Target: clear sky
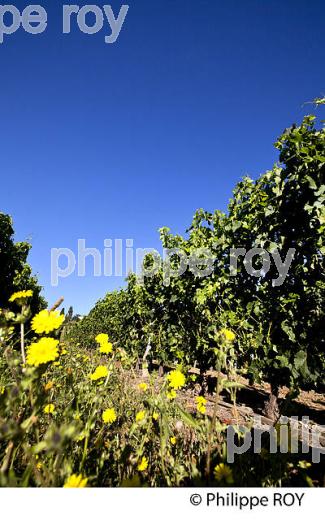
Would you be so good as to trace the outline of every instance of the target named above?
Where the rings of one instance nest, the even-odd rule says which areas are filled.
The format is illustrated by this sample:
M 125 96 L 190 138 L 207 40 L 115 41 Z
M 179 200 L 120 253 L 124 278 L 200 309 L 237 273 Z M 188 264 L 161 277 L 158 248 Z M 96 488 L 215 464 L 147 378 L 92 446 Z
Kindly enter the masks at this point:
M 174 232 L 183 233 L 197 208 L 225 209 L 235 183 L 247 173 L 254 177 L 272 166 L 278 156 L 272 144 L 284 128 L 297 121 L 312 108 L 302 104 L 325 93 L 325 2 L 321 0 L 128 0 L 129 10 L 116 44 L 105 44 L 104 36 L 110 33 L 108 26 L 96 35 L 84 35 L 73 22 L 70 35 L 62 35 L 62 1 L 43 2 L 39 1 L 48 11 L 48 29 L 38 36 L 26 34 L 22 29 L 5 39 L 0 48 L 0 162 L 0 210 L 13 216 L 17 240 L 30 239 L 33 246 L 29 261 L 44 287 L 45 298 L 52 304 L 60 295 L 80 313 L 84 313 L 108 291 L 123 284 L 123 278 L 92 276 L 92 262 L 87 265 L 86 277 L 71 276 L 60 281 L 58 287 L 50 287 L 51 248 L 69 248 L 76 253 L 78 239 L 85 239 L 87 246 L 103 250 L 105 239 L 134 239 L 134 247 L 157 247 L 159 243 L 158 227 L 167 226 Z M 94 2 L 99 6 L 110 3 L 117 14 L 122 1 Z M 28 3 L 12 0 L 22 10 Z

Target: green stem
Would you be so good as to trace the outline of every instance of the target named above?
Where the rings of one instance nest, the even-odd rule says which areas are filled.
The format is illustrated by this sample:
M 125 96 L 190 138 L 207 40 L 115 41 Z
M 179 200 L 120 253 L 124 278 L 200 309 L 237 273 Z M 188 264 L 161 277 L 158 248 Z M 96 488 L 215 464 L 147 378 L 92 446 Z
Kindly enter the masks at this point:
M 91 433 L 87 431 L 87 435 L 86 435 L 84 443 L 83 454 L 80 466 L 80 471 L 82 471 L 87 455 L 88 446 L 89 440 L 89 433 Z
M 20 328 L 20 337 L 21 349 L 21 353 L 24 366 L 26 363 L 25 349 L 24 334 L 24 323 L 21 323 Z
M 212 441 L 213 435 L 215 431 L 217 414 L 219 404 L 220 384 L 220 372 L 218 369 L 218 374 L 216 388 L 216 395 L 214 405 L 213 414 L 208 434 L 208 442 L 207 455 L 206 472 L 206 476 L 208 480 L 210 478 L 211 462 Z

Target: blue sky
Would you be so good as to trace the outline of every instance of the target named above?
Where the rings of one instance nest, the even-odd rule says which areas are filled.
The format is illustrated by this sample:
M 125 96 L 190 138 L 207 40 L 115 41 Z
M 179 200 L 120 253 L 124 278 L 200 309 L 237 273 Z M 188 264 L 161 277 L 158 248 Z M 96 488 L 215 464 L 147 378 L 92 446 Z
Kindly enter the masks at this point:
M 272 144 L 284 128 L 301 119 L 312 107 L 303 103 L 325 93 L 325 1 L 318 0 L 129 0 L 129 11 L 117 42 L 111 45 L 104 43 L 105 30 L 91 36 L 81 33 L 74 22 L 70 36 L 62 34 L 62 2 L 42 2 L 48 13 L 48 28 L 42 35 L 27 35 L 22 29 L 7 37 L 0 47 L 0 133 L 0 210 L 13 216 L 17 240 L 30 239 L 33 247 L 29 260 L 43 287 L 45 296 L 51 304 L 63 294 L 66 306 L 73 305 L 76 311 L 84 314 L 106 292 L 123 284 L 123 278 L 93 277 L 91 261 L 85 277 L 71 276 L 60 281 L 58 287 L 50 287 L 51 248 L 69 248 L 76 252 L 78 239 L 85 238 L 87 247 L 95 247 L 102 251 L 104 239 L 134 239 L 134 247 L 159 247 L 158 227 L 169 226 L 173 232 L 183 233 L 197 208 L 225 209 L 235 183 L 247 173 L 255 177 L 273 164 L 277 156 Z M 111 2 L 115 13 L 123 2 Z M 12 2 L 22 10 L 28 2 Z

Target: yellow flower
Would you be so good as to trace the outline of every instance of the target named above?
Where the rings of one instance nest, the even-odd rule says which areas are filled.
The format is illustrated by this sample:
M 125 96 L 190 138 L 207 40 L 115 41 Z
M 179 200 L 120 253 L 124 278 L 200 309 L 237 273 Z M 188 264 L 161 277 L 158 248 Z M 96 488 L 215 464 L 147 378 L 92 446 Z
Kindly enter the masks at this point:
M 95 339 L 96 342 L 101 345 L 102 344 L 104 344 L 108 342 L 108 335 L 103 333 L 99 334 L 98 334 Z
M 46 334 L 60 328 L 65 318 L 65 316 L 57 311 L 52 311 L 42 310 L 32 319 L 31 326 L 34 331 L 39 334 L 45 333 Z
M 22 290 L 24 291 L 19 291 L 14 293 L 9 299 L 9 302 L 13 302 L 17 300 L 24 300 L 28 298 L 33 296 L 33 291 L 29 290 Z M 19 301 L 18 303 L 20 303 Z
M 232 484 L 234 481 L 233 477 L 232 470 L 229 466 L 223 463 L 220 463 L 215 467 L 214 472 L 215 477 L 217 481 L 222 482 L 220 481 L 224 481 L 228 484 Z
M 97 367 L 94 373 L 89 376 L 92 381 L 95 381 L 102 378 L 106 378 L 108 375 L 108 370 L 106 366 L 101 365 Z
M 148 385 L 145 383 L 143 382 L 138 385 L 139 390 L 144 391 L 144 392 L 148 389 Z
M 41 469 L 43 465 L 43 463 L 42 462 L 38 462 L 36 465 L 37 470 L 41 470 Z
M 28 349 L 27 356 L 27 364 L 33 366 L 38 366 L 55 360 L 59 355 L 58 347 L 59 341 L 53 338 L 49 338 L 45 337 L 47 338 L 42 338 L 37 342 L 31 344 Z
M 109 408 L 104 411 L 103 410 L 102 416 L 103 422 L 107 424 L 107 423 L 110 424 L 116 421 L 117 418 L 116 413 L 114 408 Z
M 82 488 L 86 487 L 88 479 L 83 477 L 81 474 L 77 475 L 78 474 L 73 474 L 67 479 L 63 487 L 66 488 Z
M 113 348 L 112 342 L 111 344 L 108 339 L 108 335 L 103 333 L 98 335 L 97 335 L 95 339 L 96 341 L 100 346 L 99 350 L 101 353 L 108 354 L 112 352 Z
M 197 411 L 203 414 L 205 414 L 206 410 L 206 405 L 207 401 L 203 396 L 199 396 L 195 398 L 195 399 L 197 403 Z
M 169 386 L 174 389 L 176 390 L 182 388 L 185 384 L 186 380 L 184 375 L 181 371 L 177 370 L 173 370 L 172 373 L 171 371 L 167 377 L 169 381 Z
M 139 464 L 138 465 L 138 471 L 142 472 L 146 470 L 148 466 L 148 460 L 144 455 L 141 460 Z
M 50 381 L 44 385 L 44 389 L 45 391 L 49 391 L 53 388 L 55 383 L 52 381 Z
M 224 328 L 220 330 L 220 333 L 225 337 L 226 341 L 232 342 L 234 341 L 236 337 L 234 333 L 231 330 Z
M 108 342 L 104 344 L 101 344 L 99 349 L 100 353 L 109 354 L 112 352 L 113 348 L 113 347 L 112 343 Z
M 53 413 L 55 409 L 55 408 L 54 404 L 47 404 L 44 408 L 44 412 L 49 414 L 53 414 Z
M 157 412 L 153 412 L 152 417 L 155 421 L 157 421 L 159 417 L 159 414 Z
M 176 398 L 177 394 L 175 390 L 174 389 L 170 390 L 167 394 L 167 398 L 170 400 L 174 400 Z
M 145 411 L 141 410 L 143 411 L 139 411 L 136 415 L 136 422 L 141 422 L 145 419 L 146 415 Z
M 170 437 L 170 443 L 173 445 L 175 445 L 177 441 L 176 437 L 172 436 L 174 437 Z
M 73 416 L 74 419 L 77 420 L 81 420 L 81 416 L 79 412 L 76 412 Z

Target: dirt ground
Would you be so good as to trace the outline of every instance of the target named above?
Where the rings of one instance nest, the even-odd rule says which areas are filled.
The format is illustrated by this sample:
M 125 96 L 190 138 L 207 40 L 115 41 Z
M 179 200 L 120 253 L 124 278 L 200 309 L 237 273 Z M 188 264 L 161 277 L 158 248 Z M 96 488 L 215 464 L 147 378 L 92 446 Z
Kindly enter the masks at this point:
M 263 417 L 264 402 L 268 399 L 270 392 L 270 385 L 266 383 L 260 384 L 250 385 L 247 379 L 240 377 L 237 381 L 243 386 L 237 391 L 236 402 L 236 407 L 231 403 L 229 394 L 224 391 L 220 397 L 220 405 L 218 408 L 218 417 L 220 421 L 226 424 L 247 424 L 254 416 L 261 417 L 266 425 L 272 422 Z M 298 422 L 304 417 L 308 417 L 309 423 L 323 426 L 325 431 L 325 394 L 314 392 L 316 391 L 301 391 L 299 396 L 291 401 L 286 401 L 286 399 L 289 389 L 283 386 L 279 396 L 279 401 L 283 409 L 282 413 L 289 417 L 297 417 Z M 197 383 L 191 388 L 184 391 L 180 391 L 178 399 L 189 412 L 195 412 L 196 408 L 196 403 L 195 398 L 201 393 L 202 389 Z M 206 388 L 203 393 L 207 400 L 206 410 L 208 415 L 212 415 L 214 404 L 214 397 L 211 390 L 215 387 L 213 375 L 206 378 L 211 384 L 206 384 Z

